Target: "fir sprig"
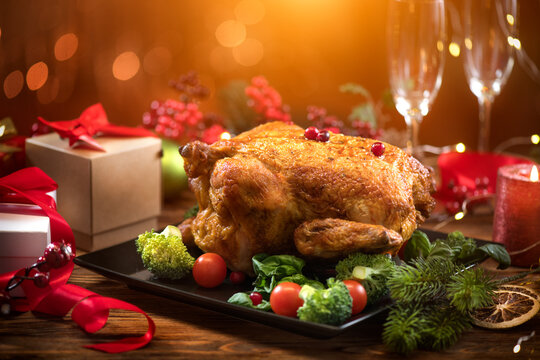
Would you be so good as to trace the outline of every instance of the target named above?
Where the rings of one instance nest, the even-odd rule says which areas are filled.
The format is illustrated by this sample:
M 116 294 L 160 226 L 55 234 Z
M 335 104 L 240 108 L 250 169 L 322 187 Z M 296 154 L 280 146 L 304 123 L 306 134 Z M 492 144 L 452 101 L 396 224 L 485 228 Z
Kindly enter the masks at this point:
M 392 350 L 404 354 L 408 354 L 417 348 L 422 338 L 422 332 L 426 325 L 424 317 L 420 316 L 423 307 L 418 304 L 411 306 L 406 305 L 402 303 L 398 303 L 393 306 L 388 315 L 387 320 L 384 326 L 383 337 L 383 342 Z
M 428 259 L 418 258 L 403 266 L 396 268 L 392 275 L 388 281 L 388 285 L 392 299 L 401 302 L 429 302 L 444 297 L 446 293 L 445 287 L 446 283 L 451 276 L 461 269 L 460 267 L 451 261 L 443 258 L 432 258 Z
M 491 277 L 485 274 L 483 268 L 474 268 L 454 274 L 447 286 L 447 296 L 451 304 L 460 312 L 464 314 L 481 307 L 485 307 L 493 304 L 494 290 L 497 288 L 496 283 Z
M 427 315 L 426 326 L 423 330 L 422 334 L 423 336 L 422 347 L 439 351 L 447 348 L 456 343 L 462 333 L 471 327 L 471 321 L 469 317 L 464 316 L 460 313 L 456 312 L 454 308 L 450 306 L 441 306 L 437 308 L 431 308 Z

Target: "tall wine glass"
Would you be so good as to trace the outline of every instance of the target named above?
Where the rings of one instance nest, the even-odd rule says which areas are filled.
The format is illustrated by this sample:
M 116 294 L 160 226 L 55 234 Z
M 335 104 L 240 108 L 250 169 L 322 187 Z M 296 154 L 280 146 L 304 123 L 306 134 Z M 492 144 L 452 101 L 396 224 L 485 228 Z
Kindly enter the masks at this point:
M 423 117 L 427 115 L 441 85 L 444 61 L 445 25 L 445 8 L 443 0 L 391 0 L 389 4 L 387 32 L 390 84 L 396 108 L 404 118 L 408 128 L 407 152 L 419 157 L 423 157 L 418 146 L 418 130 Z
M 500 93 L 512 70 L 514 62 L 512 47 L 513 38 L 508 36 L 514 33 L 513 29 L 516 25 L 516 0 L 465 0 L 463 16 L 464 20 L 464 54 L 463 58 L 465 71 L 470 90 L 478 98 L 480 126 L 478 145 L 478 151 L 489 151 L 490 119 L 491 107 L 495 97 Z

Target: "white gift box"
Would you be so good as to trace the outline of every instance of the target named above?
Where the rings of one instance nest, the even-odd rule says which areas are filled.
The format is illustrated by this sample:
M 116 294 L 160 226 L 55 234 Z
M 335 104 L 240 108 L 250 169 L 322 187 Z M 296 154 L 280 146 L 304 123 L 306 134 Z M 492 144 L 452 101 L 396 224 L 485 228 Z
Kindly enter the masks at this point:
M 50 225 L 50 219 L 33 206 L 21 204 L 0 204 L 0 273 L 11 271 L 30 266 L 35 263 L 40 256 L 42 256 L 47 245 L 51 242 Z

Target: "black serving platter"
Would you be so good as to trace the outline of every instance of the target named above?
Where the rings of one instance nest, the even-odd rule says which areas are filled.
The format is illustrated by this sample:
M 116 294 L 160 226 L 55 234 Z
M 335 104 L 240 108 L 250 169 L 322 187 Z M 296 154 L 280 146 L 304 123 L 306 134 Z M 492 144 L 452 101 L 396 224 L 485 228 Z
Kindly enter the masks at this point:
M 253 288 L 248 280 L 245 285 L 234 285 L 227 280 L 218 287 L 210 289 L 203 288 L 197 285 L 191 276 L 175 281 L 169 281 L 155 278 L 149 271 L 144 268 L 139 255 L 136 251 L 135 239 L 127 242 L 80 256 L 73 259 L 76 264 L 113 279 L 123 282 L 132 288 L 154 294 L 177 300 L 225 314 L 279 328 L 300 334 L 318 338 L 330 338 L 338 335 L 348 329 L 359 325 L 364 321 L 386 310 L 392 302 L 388 297 L 367 308 L 359 314 L 352 317 L 342 325 L 336 326 L 308 322 L 275 314 L 228 303 L 228 298 L 235 293 L 241 291 L 248 291 Z M 430 239 L 445 238 L 447 234 L 422 229 Z

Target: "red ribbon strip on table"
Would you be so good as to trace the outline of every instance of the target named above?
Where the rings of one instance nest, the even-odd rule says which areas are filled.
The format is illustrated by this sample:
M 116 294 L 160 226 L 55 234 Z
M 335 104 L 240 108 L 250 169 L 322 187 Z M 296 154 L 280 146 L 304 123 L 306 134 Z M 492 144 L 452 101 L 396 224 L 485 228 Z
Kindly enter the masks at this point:
M 26 295 L 25 301 L 17 301 L 14 305 L 14 311 L 35 311 L 58 316 L 64 316 L 73 308 L 71 318 L 86 331 L 92 333 L 97 331 L 103 327 L 107 321 L 110 309 L 122 309 L 142 313 L 148 320 L 148 330 L 143 336 L 126 338 L 116 341 L 85 346 L 85 347 L 111 353 L 118 353 L 137 349 L 146 345 L 151 341 L 155 332 L 155 325 L 152 319 L 143 311 L 134 305 L 112 298 L 104 297 L 85 289 L 67 282 L 73 270 L 74 265 L 71 260 L 67 265 L 57 269 L 50 269 L 50 281 L 48 286 L 44 288 L 38 288 L 30 281 L 23 281 L 21 285 Z M 23 169 L 0 179 L 0 196 L 8 193 L 7 198 L 24 198 L 25 202 L 38 205 L 50 219 L 52 241 L 63 241 L 75 250 L 75 243 L 72 231 L 68 224 L 58 213 L 46 193 L 56 189 L 58 185 L 41 170 L 35 167 Z M 0 290 L 5 288 L 14 275 L 24 275 L 25 268 L 5 273 L 0 275 Z
M 157 137 L 153 132 L 143 128 L 134 128 L 114 125 L 109 123 L 104 107 L 99 103 L 89 107 L 83 111 L 78 119 L 65 121 L 56 121 L 52 122 L 46 120 L 38 116 L 39 121 L 55 130 L 62 138 L 68 138 L 71 147 L 78 143 L 82 144 L 92 149 L 102 151 L 106 151 L 101 145 L 92 138 L 94 135 L 115 136 L 138 137 Z

